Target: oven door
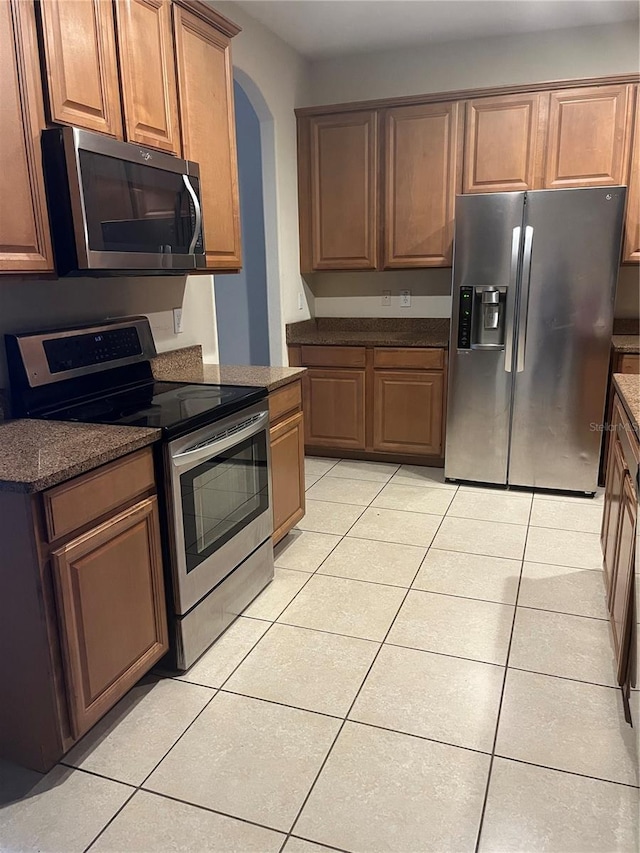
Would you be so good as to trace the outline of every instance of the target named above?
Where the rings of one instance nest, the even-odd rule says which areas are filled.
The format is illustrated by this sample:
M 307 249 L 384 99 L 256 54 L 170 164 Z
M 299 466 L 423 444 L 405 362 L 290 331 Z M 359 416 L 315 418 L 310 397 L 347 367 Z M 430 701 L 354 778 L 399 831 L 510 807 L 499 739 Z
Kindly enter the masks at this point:
M 271 536 L 273 529 L 270 493 L 268 411 L 263 401 L 236 414 L 169 443 L 166 449 L 171 522 L 173 527 L 172 547 L 174 590 L 174 602 L 177 615 L 184 615 L 226 577 L 248 556 Z

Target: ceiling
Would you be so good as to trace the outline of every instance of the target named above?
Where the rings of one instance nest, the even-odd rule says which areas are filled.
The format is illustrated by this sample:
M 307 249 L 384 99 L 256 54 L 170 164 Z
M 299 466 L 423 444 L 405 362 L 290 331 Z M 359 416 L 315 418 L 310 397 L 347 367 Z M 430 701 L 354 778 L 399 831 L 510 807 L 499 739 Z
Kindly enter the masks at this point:
M 237 0 L 237 4 L 309 59 L 318 59 L 379 49 L 507 34 L 534 32 L 627 21 L 638 21 L 639 7 L 637 0 Z

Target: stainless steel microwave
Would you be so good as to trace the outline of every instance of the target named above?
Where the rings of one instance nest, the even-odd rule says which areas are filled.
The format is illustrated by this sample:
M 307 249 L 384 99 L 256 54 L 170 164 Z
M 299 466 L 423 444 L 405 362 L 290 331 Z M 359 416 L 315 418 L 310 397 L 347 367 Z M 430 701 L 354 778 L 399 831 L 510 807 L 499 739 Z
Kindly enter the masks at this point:
M 102 135 L 70 127 L 43 130 L 42 141 L 45 178 L 57 271 L 60 275 L 178 274 L 205 267 L 205 254 L 198 164 L 134 144 L 118 141 Z

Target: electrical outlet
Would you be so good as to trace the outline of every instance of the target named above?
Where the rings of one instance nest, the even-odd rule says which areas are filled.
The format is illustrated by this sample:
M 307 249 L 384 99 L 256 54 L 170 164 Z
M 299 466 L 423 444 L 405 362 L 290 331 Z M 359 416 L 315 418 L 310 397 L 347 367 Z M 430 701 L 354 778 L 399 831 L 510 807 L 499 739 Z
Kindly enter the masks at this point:
M 411 307 L 411 290 L 400 290 L 400 307 Z
M 298 293 L 298 310 L 303 310 L 304 304 L 304 299 L 303 294 L 300 290 Z
M 391 290 L 382 290 L 381 304 L 382 306 L 389 307 L 391 304 Z
M 173 308 L 173 318 L 174 334 L 179 334 L 183 332 L 183 312 L 182 308 Z

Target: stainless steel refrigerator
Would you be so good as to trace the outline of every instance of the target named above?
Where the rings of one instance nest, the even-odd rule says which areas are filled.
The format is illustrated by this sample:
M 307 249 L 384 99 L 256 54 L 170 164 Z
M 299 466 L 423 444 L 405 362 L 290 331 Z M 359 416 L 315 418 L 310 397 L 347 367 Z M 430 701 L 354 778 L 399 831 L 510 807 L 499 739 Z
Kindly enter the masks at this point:
M 617 278 L 626 187 L 604 187 L 469 195 L 457 196 L 456 208 L 445 469 L 446 478 L 536 488 L 592 492 L 596 491 Z

